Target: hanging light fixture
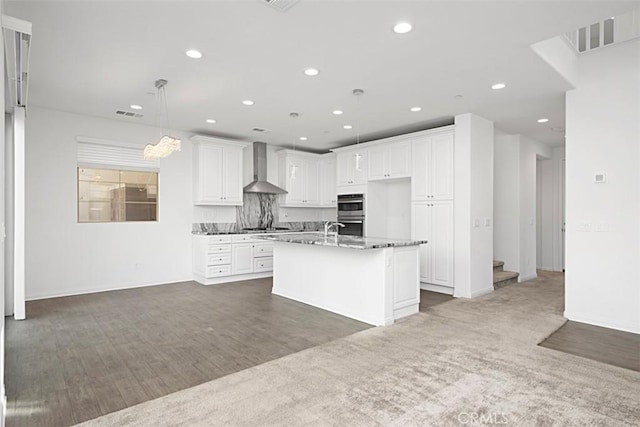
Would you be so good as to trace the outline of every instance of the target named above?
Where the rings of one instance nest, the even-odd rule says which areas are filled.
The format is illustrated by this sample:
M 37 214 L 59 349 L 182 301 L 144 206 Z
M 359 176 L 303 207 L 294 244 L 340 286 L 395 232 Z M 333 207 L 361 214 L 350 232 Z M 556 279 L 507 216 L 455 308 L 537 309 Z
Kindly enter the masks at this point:
M 297 171 L 297 165 L 293 162 L 290 167 L 289 174 L 290 179 L 296 179 Z M 296 142 L 295 129 L 292 130 L 293 140 L 293 150 L 295 154 L 296 146 Z M 291 112 L 293 113 L 290 113 L 290 117 L 295 120 L 299 115 L 299 114 L 295 112 Z
M 149 144 L 144 147 L 144 159 L 153 160 L 169 156 L 172 152 L 181 150 L 181 143 L 180 139 L 170 136 L 170 128 L 165 89 L 168 81 L 163 79 L 155 80 L 155 86 L 157 90 L 156 105 L 156 125 L 161 131 L 161 138 L 154 144 Z M 163 125 L 163 109 L 166 122 L 166 129 Z
M 356 107 L 356 145 L 359 145 L 360 141 L 360 98 L 365 92 L 361 89 L 354 89 L 352 93 L 357 98 Z M 362 155 L 359 153 L 355 153 L 355 170 L 359 172 L 361 171 L 361 165 Z

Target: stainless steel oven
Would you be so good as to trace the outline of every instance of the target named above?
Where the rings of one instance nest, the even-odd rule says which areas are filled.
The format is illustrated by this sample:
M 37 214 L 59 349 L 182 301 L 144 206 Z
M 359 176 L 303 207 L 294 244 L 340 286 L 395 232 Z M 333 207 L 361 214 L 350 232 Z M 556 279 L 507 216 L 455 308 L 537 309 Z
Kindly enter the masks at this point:
M 364 194 L 346 194 L 344 195 L 338 195 L 337 198 L 338 211 L 337 213 L 338 218 L 357 217 L 365 217 L 365 201 Z
M 338 222 L 344 225 L 344 227 L 339 227 L 337 232 L 341 235 L 345 235 L 358 236 L 362 237 L 364 234 L 364 218 L 360 219 L 354 218 L 350 218 L 342 219 L 338 216 Z
M 337 203 L 338 203 L 337 221 L 345 225 L 339 229 L 339 234 L 343 235 L 364 236 L 365 224 L 365 199 L 364 194 L 348 194 L 344 195 L 338 195 Z

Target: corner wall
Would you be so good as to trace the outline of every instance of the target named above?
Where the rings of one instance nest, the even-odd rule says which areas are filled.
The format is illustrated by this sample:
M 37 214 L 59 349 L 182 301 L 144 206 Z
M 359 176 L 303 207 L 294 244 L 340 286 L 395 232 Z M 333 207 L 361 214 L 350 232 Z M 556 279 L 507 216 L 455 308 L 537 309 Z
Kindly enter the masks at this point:
M 566 105 L 567 126 L 566 159 L 566 305 L 565 316 L 572 320 L 636 333 L 640 333 L 640 78 L 640 39 L 635 39 L 581 55 L 578 64 L 577 89 L 567 92 Z M 595 184 L 595 174 L 606 174 L 606 183 Z
M 84 136 L 135 143 L 144 146 L 156 133 L 154 128 L 136 124 L 31 107 L 29 111 L 26 133 L 26 299 L 34 299 L 191 280 L 192 168 L 192 147 L 187 135 L 178 133 L 183 142 L 182 150 L 161 161 L 159 181 L 159 221 L 143 223 L 77 223 L 77 171 L 76 136 Z

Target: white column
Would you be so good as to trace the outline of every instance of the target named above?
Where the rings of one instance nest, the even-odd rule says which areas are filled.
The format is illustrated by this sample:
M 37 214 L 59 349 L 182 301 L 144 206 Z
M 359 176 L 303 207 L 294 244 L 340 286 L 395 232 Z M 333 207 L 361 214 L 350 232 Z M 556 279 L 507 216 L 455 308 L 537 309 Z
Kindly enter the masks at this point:
M 454 295 L 459 297 L 473 298 L 493 291 L 492 263 L 493 259 L 493 185 L 494 145 L 493 122 L 476 115 L 468 113 L 455 117 L 455 187 L 454 225 L 455 263 L 454 274 L 455 288 Z
M 14 318 L 17 320 L 22 320 L 26 318 L 25 299 L 25 107 L 15 107 L 13 128 L 14 138 L 14 249 Z

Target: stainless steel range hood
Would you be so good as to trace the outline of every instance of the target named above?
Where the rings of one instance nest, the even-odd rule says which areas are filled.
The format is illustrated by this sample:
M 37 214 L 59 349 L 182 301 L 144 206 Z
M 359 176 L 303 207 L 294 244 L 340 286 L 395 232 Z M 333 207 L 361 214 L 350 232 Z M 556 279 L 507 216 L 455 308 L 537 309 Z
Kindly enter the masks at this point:
M 284 194 L 288 192 L 268 182 L 267 181 L 267 169 L 266 144 L 262 142 L 253 142 L 253 167 L 254 179 L 251 183 L 244 187 L 243 191 L 247 193 Z

